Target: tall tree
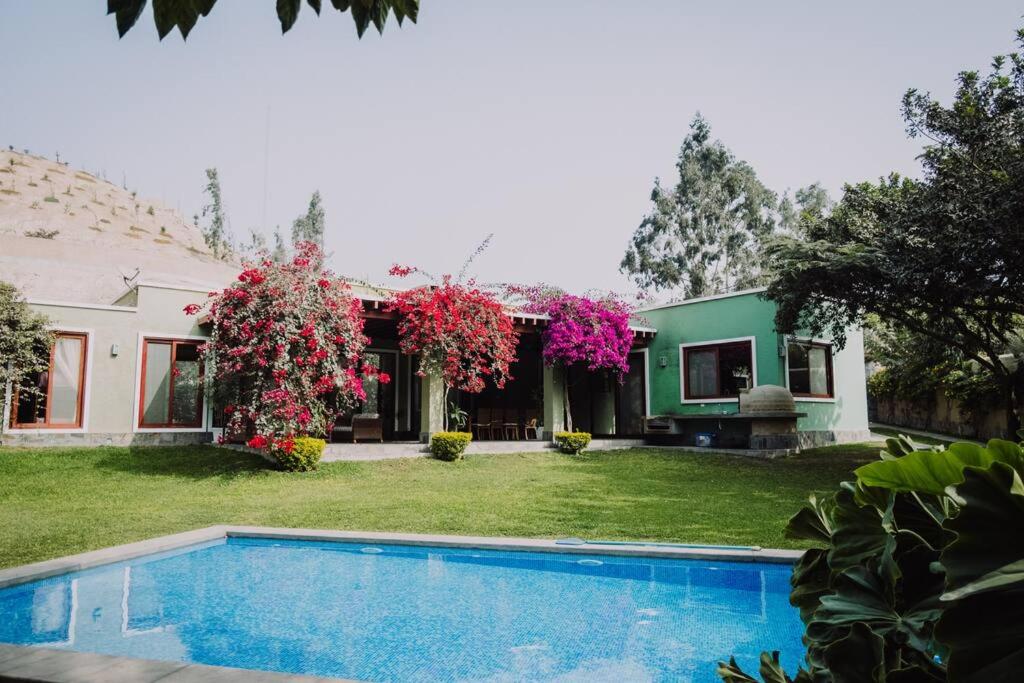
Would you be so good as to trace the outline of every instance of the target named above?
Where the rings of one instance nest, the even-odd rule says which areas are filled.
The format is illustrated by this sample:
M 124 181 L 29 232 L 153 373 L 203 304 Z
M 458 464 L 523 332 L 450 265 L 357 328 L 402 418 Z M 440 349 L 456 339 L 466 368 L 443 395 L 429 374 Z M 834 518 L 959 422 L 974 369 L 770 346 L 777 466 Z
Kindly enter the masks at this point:
M 350 11 L 360 38 L 372 22 L 381 34 L 389 16 L 393 13 L 400 26 L 406 18 L 415 23 L 417 19 L 420 0 L 330 0 L 331 5 L 340 12 Z M 201 16 L 206 18 L 218 0 L 155 0 L 153 4 L 153 15 L 158 34 L 161 40 L 176 27 L 179 31 L 184 41 Z M 147 4 L 147 0 L 107 0 L 107 14 L 115 14 L 118 33 L 121 38 L 136 24 Z M 302 0 L 276 0 L 276 9 L 283 33 L 287 32 L 295 23 L 303 4 Z M 319 15 L 323 0 L 306 0 L 307 4 Z
M 209 224 L 202 228 L 204 241 L 215 257 L 223 259 L 231 253 L 231 240 L 227 233 L 226 220 L 219 177 L 216 168 L 210 168 L 205 171 L 207 178 L 207 183 L 203 191 L 209 198 L 209 203 L 202 208 L 202 217 L 209 217 Z
M 758 285 L 761 281 L 760 245 L 775 229 L 776 196 L 762 184 L 751 166 L 740 160 L 719 140 L 712 141 L 708 122 L 698 113 L 692 122 L 689 135 L 683 141 L 676 166 L 680 178 L 673 188 L 665 188 L 657 178 L 651 194 L 652 209 L 636 230 L 619 268 L 643 290 L 674 290 L 687 298 Z
M 293 247 L 303 242 L 312 242 L 322 249 L 324 245 L 324 235 L 326 224 L 325 211 L 323 207 L 320 193 L 318 190 L 313 193 L 306 213 L 294 220 L 292 230 L 292 243 Z
M 281 232 L 279 224 L 275 229 L 273 236 L 274 244 L 271 254 L 271 260 L 276 263 L 283 263 L 288 260 L 288 249 Z
M 827 191 L 821 184 L 816 182 L 806 187 L 797 189 L 792 199 L 786 192 L 779 203 L 779 228 L 782 233 L 800 237 L 803 236 L 803 229 L 805 225 L 825 217 L 834 208 L 834 203 Z
M 868 313 L 948 345 L 991 372 L 1001 386 L 1010 435 L 1020 428 L 1019 398 L 1024 392 L 1024 361 L 1012 353 L 1017 333 L 1024 325 L 1024 180 L 1024 59 L 1018 54 L 995 58 L 990 74 L 983 77 L 972 71 L 961 72 L 953 102 L 949 107 L 915 90 L 908 90 L 902 103 L 909 136 L 926 138 L 920 181 L 892 176 L 879 182 L 846 186 L 843 198 L 829 216 L 806 222 L 806 239 L 780 237 L 771 248 L 776 271 L 767 295 L 779 303 L 776 325 L 784 333 L 804 326 L 815 332 L 829 331 L 840 341 L 849 325 L 863 323 Z M 1023 30 L 1017 40 L 1024 46 Z
M 48 319 L 32 311 L 15 286 L 0 280 L 0 406 L 6 405 L 6 393 L 9 388 L 13 391 L 39 392 L 33 378 L 39 373 L 47 371 L 49 367 L 50 348 L 53 342 Z

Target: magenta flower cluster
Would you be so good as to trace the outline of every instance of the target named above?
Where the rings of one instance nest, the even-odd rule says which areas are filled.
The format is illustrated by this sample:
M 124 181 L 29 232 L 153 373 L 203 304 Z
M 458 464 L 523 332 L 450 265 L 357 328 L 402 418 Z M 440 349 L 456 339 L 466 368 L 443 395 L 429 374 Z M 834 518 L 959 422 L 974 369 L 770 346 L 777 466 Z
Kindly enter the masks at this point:
M 542 335 L 544 362 L 549 365 L 561 364 L 565 365 L 584 364 L 590 371 L 611 370 L 621 376 L 629 371 L 628 355 L 632 347 L 633 334 L 629 326 L 631 310 L 627 304 L 612 296 L 596 299 L 574 295 L 544 287 L 509 288 L 510 293 L 526 299 L 525 311 L 548 315 L 550 320 Z

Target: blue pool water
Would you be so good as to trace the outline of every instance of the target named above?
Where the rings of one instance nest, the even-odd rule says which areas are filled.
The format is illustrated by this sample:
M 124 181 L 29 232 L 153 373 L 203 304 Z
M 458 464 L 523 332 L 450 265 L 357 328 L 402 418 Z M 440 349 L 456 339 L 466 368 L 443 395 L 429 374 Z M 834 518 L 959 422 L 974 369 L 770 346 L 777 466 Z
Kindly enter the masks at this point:
M 801 621 L 788 602 L 790 566 L 780 565 L 473 550 L 444 548 L 232 538 L 0 590 L 0 642 L 39 645 L 107 654 L 380 681 L 717 681 L 715 663 L 733 654 L 752 671 L 762 650 L 781 649 L 786 669 L 793 672 L 803 655 Z

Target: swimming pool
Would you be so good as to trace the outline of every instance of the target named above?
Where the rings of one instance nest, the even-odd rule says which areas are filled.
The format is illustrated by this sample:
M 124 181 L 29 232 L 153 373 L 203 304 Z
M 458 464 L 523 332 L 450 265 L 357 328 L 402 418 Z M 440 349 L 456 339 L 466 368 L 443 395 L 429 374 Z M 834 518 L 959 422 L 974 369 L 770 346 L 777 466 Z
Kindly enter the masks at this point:
M 715 662 L 735 654 L 742 665 L 754 671 L 761 650 L 781 649 L 786 670 L 794 671 L 803 654 L 800 616 L 788 603 L 790 565 L 752 562 L 719 562 L 592 554 L 479 550 L 462 548 L 230 537 L 0 589 L 0 642 L 134 657 L 377 681 L 517 681 L 521 680 L 606 681 L 716 681 Z

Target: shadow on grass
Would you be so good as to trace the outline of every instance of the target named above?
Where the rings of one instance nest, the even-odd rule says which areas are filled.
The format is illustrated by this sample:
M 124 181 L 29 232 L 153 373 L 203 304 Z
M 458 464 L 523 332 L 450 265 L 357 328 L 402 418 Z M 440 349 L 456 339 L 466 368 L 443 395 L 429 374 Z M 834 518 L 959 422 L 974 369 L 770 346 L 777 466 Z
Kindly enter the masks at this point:
M 138 446 L 112 450 L 96 463 L 98 468 L 135 475 L 154 476 L 165 476 L 189 479 L 234 478 L 261 472 L 275 471 L 272 465 L 257 455 L 229 449 L 195 445 L 170 447 Z

